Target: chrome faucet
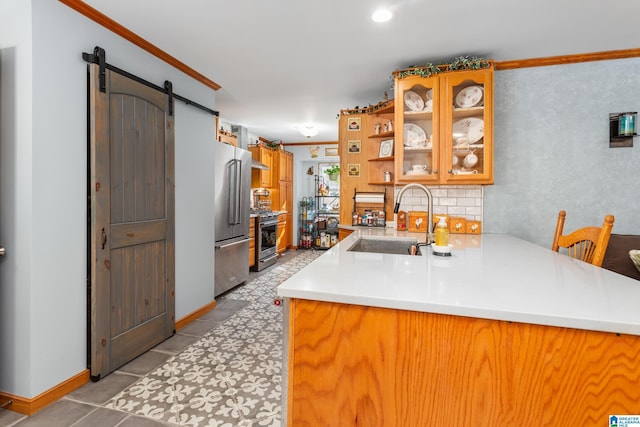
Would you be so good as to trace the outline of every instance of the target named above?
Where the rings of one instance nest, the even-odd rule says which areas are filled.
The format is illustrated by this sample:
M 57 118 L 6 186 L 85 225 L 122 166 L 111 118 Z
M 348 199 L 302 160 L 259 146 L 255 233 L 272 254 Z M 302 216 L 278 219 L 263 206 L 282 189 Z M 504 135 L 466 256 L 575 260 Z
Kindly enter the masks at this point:
M 422 190 L 426 193 L 428 201 L 428 220 L 426 226 L 426 241 L 425 245 L 429 245 L 434 242 L 432 230 L 433 226 L 433 197 L 431 192 L 428 188 L 421 184 L 417 183 L 411 183 L 404 186 L 398 193 L 394 209 L 394 214 L 397 214 L 399 209 L 402 198 L 406 190 L 413 188 L 418 188 Z

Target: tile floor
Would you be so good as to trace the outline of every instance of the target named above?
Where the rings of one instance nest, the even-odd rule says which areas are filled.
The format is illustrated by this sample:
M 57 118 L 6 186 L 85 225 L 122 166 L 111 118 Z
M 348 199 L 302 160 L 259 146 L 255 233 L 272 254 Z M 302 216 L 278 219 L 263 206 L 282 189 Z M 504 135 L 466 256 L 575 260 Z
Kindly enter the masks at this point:
M 282 363 L 282 308 L 274 305 L 275 287 L 321 254 L 320 251 L 286 251 L 276 265 L 261 272 L 252 272 L 246 284 L 235 288 L 219 297 L 216 309 L 202 316 L 180 330 L 172 337 L 96 383 L 88 383 L 30 417 L 7 410 L 0 410 L 0 425 L 25 427 L 36 426 L 59 427 L 77 426 L 105 427 L 188 426 L 198 427 L 267 426 L 280 426 Z

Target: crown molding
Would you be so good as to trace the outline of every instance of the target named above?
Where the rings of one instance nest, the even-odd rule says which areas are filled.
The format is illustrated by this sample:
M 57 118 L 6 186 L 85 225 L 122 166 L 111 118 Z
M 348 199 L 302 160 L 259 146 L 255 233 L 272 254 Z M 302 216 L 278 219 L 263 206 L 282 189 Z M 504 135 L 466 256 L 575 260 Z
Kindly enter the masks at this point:
M 59 1 L 114 33 L 120 36 L 172 66 L 198 81 L 214 90 L 219 90 L 221 86 L 159 48 L 131 31 L 122 25 L 80 0 L 59 0 Z
M 495 70 L 504 70 L 522 68 L 536 67 L 557 65 L 596 61 L 628 58 L 640 56 L 640 48 L 632 49 L 590 53 L 548 57 L 526 59 L 507 61 L 495 61 Z

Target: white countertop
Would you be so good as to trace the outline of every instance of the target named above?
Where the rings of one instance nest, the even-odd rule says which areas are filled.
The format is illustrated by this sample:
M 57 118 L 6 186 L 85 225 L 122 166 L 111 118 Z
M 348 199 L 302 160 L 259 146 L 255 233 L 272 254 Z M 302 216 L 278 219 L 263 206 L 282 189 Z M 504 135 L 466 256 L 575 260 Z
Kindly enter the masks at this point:
M 449 235 L 452 246 L 452 257 L 439 257 L 432 254 L 430 248 L 422 247 L 423 256 L 396 255 L 346 251 L 361 237 L 382 235 L 382 238 L 415 237 L 424 241 L 424 234 L 399 232 L 392 229 L 360 228 L 279 286 L 277 292 L 279 296 L 284 297 L 381 307 L 583 329 L 640 335 L 640 281 L 580 261 L 512 236 L 499 234 L 465 235 Z

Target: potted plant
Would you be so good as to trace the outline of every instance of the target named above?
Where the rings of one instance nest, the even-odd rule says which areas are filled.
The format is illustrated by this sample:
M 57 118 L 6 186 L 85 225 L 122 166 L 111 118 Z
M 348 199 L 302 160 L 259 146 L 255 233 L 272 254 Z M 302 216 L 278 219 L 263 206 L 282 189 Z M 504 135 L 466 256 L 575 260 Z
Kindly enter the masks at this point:
M 337 181 L 340 173 L 340 168 L 339 164 L 334 164 L 325 170 L 325 172 L 331 181 Z

